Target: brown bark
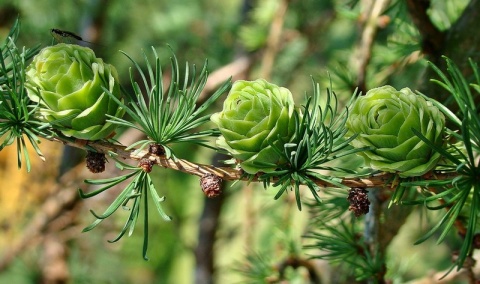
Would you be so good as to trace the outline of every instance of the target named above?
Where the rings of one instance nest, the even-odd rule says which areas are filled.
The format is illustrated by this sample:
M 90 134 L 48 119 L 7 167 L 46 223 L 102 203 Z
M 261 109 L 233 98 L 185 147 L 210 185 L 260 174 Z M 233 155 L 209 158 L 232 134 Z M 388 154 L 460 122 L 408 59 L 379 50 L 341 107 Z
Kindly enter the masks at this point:
M 445 34 L 441 31 L 433 24 L 428 15 L 428 10 L 430 6 L 430 0 L 407 0 L 406 3 L 408 10 L 413 22 L 416 26 L 422 36 L 422 52 L 434 58 L 439 57 L 442 47 L 444 43 Z
M 438 54 L 444 55 L 452 59 L 455 63 L 459 65 L 461 69 L 468 72 L 468 58 L 472 58 L 476 62 L 480 62 L 480 33 L 478 32 L 480 25 L 480 0 L 471 0 L 471 1 L 457 21 L 445 32 L 445 41 L 439 48 Z M 432 62 L 438 65 L 444 66 L 444 61 L 438 56 L 431 58 Z
M 419 1 L 413 0 L 408 0 L 407 3 L 412 21 L 417 27 L 423 39 L 422 50 L 429 60 L 437 66 L 444 72 L 446 72 L 446 63 L 442 56 L 450 58 L 459 67 L 463 74 L 468 80 L 473 74 L 467 59 L 471 58 L 474 62 L 480 62 L 480 35 L 478 31 L 480 24 L 480 0 L 471 0 L 461 15 L 457 20 L 448 30 L 441 32 L 433 25 L 426 12 L 430 5 L 430 1 L 424 0 Z M 427 81 L 433 78 L 438 78 L 435 72 L 430 68 L 426 72 L 424 79 L 424 83 L 420 83 L 419 89 L 430 97 L 434 98 L 443 103 L 447 101 L 450 95 L 443 89 Z M 457 109 L 455 105 L 447 105 L 454 111 Z

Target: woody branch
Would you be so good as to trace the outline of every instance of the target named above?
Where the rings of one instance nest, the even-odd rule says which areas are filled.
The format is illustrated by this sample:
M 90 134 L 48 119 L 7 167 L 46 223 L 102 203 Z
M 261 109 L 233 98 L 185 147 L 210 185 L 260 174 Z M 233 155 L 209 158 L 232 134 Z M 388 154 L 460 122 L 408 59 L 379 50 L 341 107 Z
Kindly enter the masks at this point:
M 148 152 L 147 150 L 131 149 L 123 145 L 115 144 L 99 140 L 95 141 L 75 140 L 76 141 L 65 140 L 57 137 L 50 140 L 62 143 L 66 145 L 86 150 L 93 149 L 98 152 L 107 154 L 112 153 L 115 157 L 126 160 L 139 161 L 143 159 L 147 159 L 159 166 L 202 177 L 206 174 L 213 174 L 227 181 L 241 180 L 255 182 L 260 181 L 261 173 L 255 175 L 253 179 L 245 175 L 241 169 L 228 167 L 219 167 L 198 163 L 187 161 L 189 160 L 167 158 L 163 155 L 159 156 Z M 395 174 L 383 172 L 365 177 L 345 178 L 340 183 L 351 188 L 357 187 L 362 188 L 367 188 L 382 187 L 395 189 L 396 185 Z M 442 180 L 451 178 L 455 174 L 449 173 L 434 173 L 430 172 L 422 176 L 423 179 L 429 179 Z M 336 186 L 328 182 L 312 177 L 316 185 L 324 188 Z

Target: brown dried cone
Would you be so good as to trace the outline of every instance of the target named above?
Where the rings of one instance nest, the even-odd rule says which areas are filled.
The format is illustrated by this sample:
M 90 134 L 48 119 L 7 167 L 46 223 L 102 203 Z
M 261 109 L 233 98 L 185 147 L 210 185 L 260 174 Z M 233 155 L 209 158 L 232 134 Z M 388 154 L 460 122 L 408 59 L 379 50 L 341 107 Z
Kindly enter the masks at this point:
M 153 143 L 149 145 L 149 153 L 154 155 L 161 156 L 165 155 L 166 152 L 165 151 L 164 147 L 162 145 L 154 143 Z
M 142 158 L 140 161 L 138 166 L 142 168 L 146 173 L 150 173 L 152 171 L 154 163 L 154 161 L 150 160 L 147 158 Z
M 368 191 L 363 188 L 352 188 L 349 192 L 347 199 L 350 203 L 349 210 L 354 212 L 355 216 L 358 217 L 362 215 L 367 214 L 369 211 L 370 202 L 368 198 Z
M 219 196 L 222 192 L 222 178 L 213 174 L 209 173 L 203 175 L 200 180 L 200 184 L 203 192 L 209 198 L 213 198 Z
M 100 173 L 104 171 L 105 171 L 105 164 L 107 160 L 104 153 L 95 152 L 91 151 L 87 151 L 86 160 L 86 165 L 89 170 L 93 173 Z

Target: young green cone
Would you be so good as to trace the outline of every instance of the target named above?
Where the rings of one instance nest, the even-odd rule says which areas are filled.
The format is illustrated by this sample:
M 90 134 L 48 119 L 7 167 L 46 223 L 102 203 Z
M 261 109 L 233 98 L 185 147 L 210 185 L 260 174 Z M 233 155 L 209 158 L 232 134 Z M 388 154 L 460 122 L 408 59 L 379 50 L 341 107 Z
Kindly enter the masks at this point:
M 293 135 L 295 128 L 293 113 L 295 109 L 292 94 L 288 89 L 279 87 L 264 80 L 260 79 L 255 81 L 247 81 L 239 80 L 234 83 L 221 112 L 213 114 L 211 119 L 218 127 L 222 135 L 217 141 L 217 145 L 226 150 L 239 161 L 242 169 L 246 172 L 252 174 L 259 172 L 272 172 L 281 164 L 286 162 L 278 152 L 284 152 L 284 144 L 290 141 Z
M 102 59 L 96 58 L 94 52 L 90 48 L 69 44 L 57 44 L 57 45 L 44 48 L 34 59 L 27 69 L 27 81 L 28 95 L 32 101 L 39 103 L 38 114 L 41 119 L 47 122 L 51 122 L 53 126 L 61 131 L 65 135 L 87 140 L 95 140 L 105 138 L 113 133 L 115 126 L 107 121 L 107 114 L 118 117 L 123 116 L 124 110 L 102 89 L 104 88 L 120 99 L 120 89 L 118 84 L 117 73 L 114 67 L 104 63 Z
M 367 164 L 374 169 L 390 172 L 398 172 L 400 177 L 421 176 L 435 167 L 441 155 L 415 135 L 412 128 L 418 131 L 435 145 L 441 147 L 443 143 L 443 132 L 445 121 L 443 114 L 430 102 L 406 88 L 399 91 L 390 86 L 384 86 L 368 91 L 365 96 L 358 98 L 351 111 L 346 125 L 351 135 L 359 134 L 351 144 L 357 148 L 371 146 L 373 150 L 359 153 L 365 158 Z

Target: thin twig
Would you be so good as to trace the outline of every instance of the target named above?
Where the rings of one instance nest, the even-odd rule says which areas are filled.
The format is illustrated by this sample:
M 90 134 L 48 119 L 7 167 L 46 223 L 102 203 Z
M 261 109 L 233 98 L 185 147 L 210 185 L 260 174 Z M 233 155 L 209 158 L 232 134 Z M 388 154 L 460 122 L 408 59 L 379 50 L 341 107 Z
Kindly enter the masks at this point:
M 305 268 L 308 272 L 309 279 L 310 283 L 314 284 L 321 283 L 321 279 L 317 270 L 315 266 L 311 260 L 304 259 L 299 257 L 295 255 L 290 255 L 280 263 L 275 266 L 279 273 L 279 279 L 276 279 L 276 281 L 271 281 L 271 283 L 280 283 L 285 280 L 286 269 L 289 267 L 296 269 L 301 267 Z
M 378 21 L 381 15 L 390 2 L 389 0 L 379 0 L 377 1 L 372 1 L 369 8 L 367 12 L 366 20 L 359 43 L 356 51 L 354 60 L 355 68 L 357 72 L 357 85 L 359 89 L 363 94 L 367 90 L 366 79 L 367 67 L 370 61 L 371 57 L 372 49 L 375 37 L 379 26 Z
M 275 13 L 274 18 L 271 24 L 266 48 L 265 48 L 261 66 L 261 77 L 267 80 L 271 77 L 272 68 L 275 61 L 275 58 L 279 50 L 279 46 L 281 41 L 283 26 L 285 20 L 285 16 L 288 9 L 289 0 L 283 0 L 279 2 L 279 6 Z
M 33 243 L 40 241 L 40 238 L 50 224 L 55 220 L 61 216 L 62 212 L 74 205 L 80 199 L 77 191 L 72 189 L 82 182 L 86 175 L 87 170 L 84 165 L 79 165 L 61 177 L 52 196 L 48 198 L 35 216 L 24 230 L 22 236 L 5 251 L 3 253 L 0 259 L 0 271 L 4 271 L 11 263 L 15 259 L 17 255 L 23 251 Z
M 212 93 L 230 76 L 232 77 L 234 81 L 238 79 L 244 79 L 242 74 L 248 71 L 253 61 L 252 59 L 252 55 L 242 55 L 230 63 L 225 65 L 211 73 L 208 78 L 208 80 L 203 90 L 201 95 L 198 100 L 198 105 L 201 105 L 203 101 L 209 98 Z

